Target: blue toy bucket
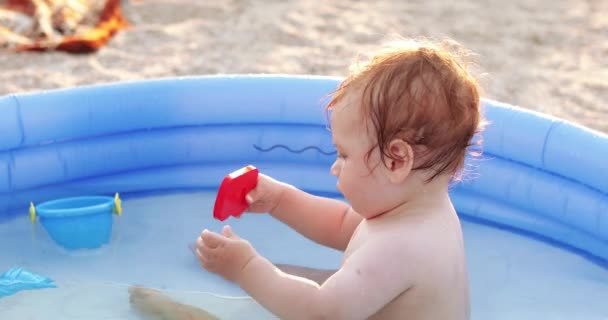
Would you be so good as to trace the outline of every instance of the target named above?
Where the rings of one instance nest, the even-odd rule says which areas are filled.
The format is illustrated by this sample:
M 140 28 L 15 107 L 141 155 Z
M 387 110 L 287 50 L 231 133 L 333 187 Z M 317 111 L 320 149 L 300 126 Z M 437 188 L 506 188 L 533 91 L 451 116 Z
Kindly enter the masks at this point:
M 68 249 L 90 249 L 99 247 L 104 244 L 108 243 L 111 237 L 112 227 L 112 214 L 115 207 L 115 198 L 104 196 L 84 196 L 82 197 L 65 198 L 46 202 L 36 206 L 36 213 L 41 223 L 53 240 L 58 244 Z

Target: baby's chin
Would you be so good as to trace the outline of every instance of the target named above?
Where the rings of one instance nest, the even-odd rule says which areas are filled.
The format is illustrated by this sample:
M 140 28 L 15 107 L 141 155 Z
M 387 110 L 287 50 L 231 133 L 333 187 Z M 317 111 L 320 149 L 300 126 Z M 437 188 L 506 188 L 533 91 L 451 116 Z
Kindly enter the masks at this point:
M 382 214 L 382 212 L 380 211 L 370 211 L 369 208 L 365 208 L 357 205 L 350 201 L 352 209 L 356 212 L 362 217 L 366 219 L 371 219 Z
M 386 213 L 384 212 L 380 212 L 376 213 L 368 213 L 360 214 L 361 216 L 367 220 L 371 220 L 379 217 L 384 215 Z

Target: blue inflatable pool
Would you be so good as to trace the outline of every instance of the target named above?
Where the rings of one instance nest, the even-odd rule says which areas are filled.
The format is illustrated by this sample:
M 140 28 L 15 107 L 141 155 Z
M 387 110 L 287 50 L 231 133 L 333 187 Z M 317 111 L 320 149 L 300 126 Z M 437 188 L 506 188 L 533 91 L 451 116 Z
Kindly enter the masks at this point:
M 116 192 L 133 196 L 175 190 L 216 190 L 224 175 L 247 164 L 271 168 L 267 173 L 310 192 L 337 197 L 334 179 L 328 172 L 335 156 L 322 105 L 341 79 L 326 77 L 249 75 L 245 76 L 211 76 L 163 79 L 82 87 L 0 97 L 0 224 L 26 213 L 30 202 L 39 203 L 58 198 L 91 194 L 112 195 Z M 468 161 L 468 167 L 474 171 L 469 179 L 455 186 L 450 194 L 459 213 L 465 220 L 524 234 L 584 257 L 605 268 L 608 261 L 608 136 L 564 121 L 495 101 L 484 100 L 484 113 L 490 124 L 484 134 L 484 160 Z

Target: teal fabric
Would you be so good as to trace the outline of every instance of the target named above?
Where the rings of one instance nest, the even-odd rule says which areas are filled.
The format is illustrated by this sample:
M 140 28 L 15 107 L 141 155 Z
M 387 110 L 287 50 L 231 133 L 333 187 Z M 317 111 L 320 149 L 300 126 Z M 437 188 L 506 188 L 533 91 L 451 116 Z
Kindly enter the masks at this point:
M 32 273 L 22 268 L 12 268 L 0 276 L 0 298 L 2 298 L 16 293 L 23 290 L 27 290 L 49 288 L 55 288 L 56 286 L 52 279 Z

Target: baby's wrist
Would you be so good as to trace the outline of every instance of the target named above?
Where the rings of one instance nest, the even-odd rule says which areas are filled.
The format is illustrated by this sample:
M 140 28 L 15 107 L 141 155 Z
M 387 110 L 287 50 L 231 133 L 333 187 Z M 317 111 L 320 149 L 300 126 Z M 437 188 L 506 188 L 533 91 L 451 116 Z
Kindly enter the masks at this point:
M 256 260 L 258 260 L 263 257 L 261 257 L 257 252 L 249 258 L 245 263 L 241 269 L 235 280 L 236 283 L 240 286 L 247 282 L 248 278 L 252 275 L 255 276 L 255 272 L 252 272 L 252 269 L 254 269 L 257 262 Z
M 276 202 L 274 207 L 268 212 L 272 215 L 274 215 L 278 210 L 278 208 L 282 207 L 283 199 L 286 199 L 285 195 L 289 192 L 289 189 L 294 188 L 290 185 L 285 183 L 279 182 L 278 185 L 278 191 L 276 197 Z

